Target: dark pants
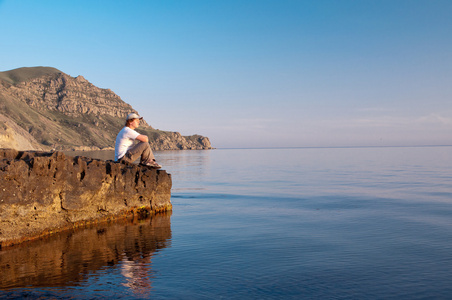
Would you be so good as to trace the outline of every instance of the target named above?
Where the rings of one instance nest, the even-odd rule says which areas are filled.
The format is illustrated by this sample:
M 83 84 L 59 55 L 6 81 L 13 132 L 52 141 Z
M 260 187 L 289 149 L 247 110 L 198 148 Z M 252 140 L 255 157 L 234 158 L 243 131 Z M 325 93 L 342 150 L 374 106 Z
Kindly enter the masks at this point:
M 129 163 L 133 163 L 135 161 L 140 157 L 140 163 L 146 163 L 146 162 L 154 160 L 154 156 L 149 143 L 141 142 L 139 142 L 134 146 L 126 152 L 126 154 L 118 161 L 124 161 Z

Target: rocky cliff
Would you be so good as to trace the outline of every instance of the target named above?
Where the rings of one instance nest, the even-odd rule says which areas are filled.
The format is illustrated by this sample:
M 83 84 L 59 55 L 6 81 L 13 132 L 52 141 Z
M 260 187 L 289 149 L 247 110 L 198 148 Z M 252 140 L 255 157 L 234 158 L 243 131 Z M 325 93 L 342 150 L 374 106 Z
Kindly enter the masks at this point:
M 114 143 L 117 132 L 124 126 L 124 120 L 126 115 L 131 112 L 139 113 L 111 90 L 98 88 L 81 76 L 72 77 L 56 69 L 47 67 L 37 67 L 33 68 L 22 68 L 4 72 L 0 72 L 0 147 L 15 148 L 20 150 L 39 149 L 71 150 L 69 149 L 94 150 L 114 147 Z M 198 135 L 190 136 L 183 136 L 179 133 L 155 130 L 145 120 L 137 131 L 150 136 L 153 150 L 186 149 L 211 149 L 209 138 Z M 19 127 L 23 130 L 11 130 L 16 132 L 13 136 L 6 128 Z
M 41 152 L 19 151 L 11 149 L 0 149 L 0 247 L 9 245 L 44 235 L 48 233 L 62 230 L 83 224 L 120 216 L 133 211 L 142 210 L 156 212 L 171 210 L 171 176 L 163 170 L 157 170 L 132 164 L 124 164 L 81 157 L 68 157 L 60 152 Z

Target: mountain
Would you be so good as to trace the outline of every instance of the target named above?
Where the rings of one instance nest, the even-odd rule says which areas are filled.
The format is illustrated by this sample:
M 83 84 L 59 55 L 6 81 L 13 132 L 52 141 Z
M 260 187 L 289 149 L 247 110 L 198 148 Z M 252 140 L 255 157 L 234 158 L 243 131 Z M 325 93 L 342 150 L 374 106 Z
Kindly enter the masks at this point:
M 132 112 L 138 113 L 132 106 L 126 103 L 117 95 L 109 89 L 98 88 L 81 76 L 72 77 L 54 68 L 46 67 L 32 67 L 0 72 L 0 148 L 15 148 L 19 150 L 86 150 L 111 149 L 114 145 L 116 135 L 124 125 L 126 115 Z M 144 119 L 137 131 L 148 136 L 153 150 L 212 149 L 209 139 L 200 135 L 184 136 L 177 132 L 162 131 L 154 129 Z

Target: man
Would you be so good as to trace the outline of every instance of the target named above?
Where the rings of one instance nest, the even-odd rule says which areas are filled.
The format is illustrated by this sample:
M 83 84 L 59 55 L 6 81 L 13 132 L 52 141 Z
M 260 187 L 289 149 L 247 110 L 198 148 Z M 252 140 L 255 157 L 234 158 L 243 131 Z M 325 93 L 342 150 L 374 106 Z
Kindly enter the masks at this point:
M 130 113 L 127 117 L 125 126 L 117 135 L 115 146 L 115 162 L 125 162 L 132 163 L 140 157 L 140 165 L 146 166 L 157 169 L 162 167 L 156 162 L 152 151 L 150 147 L 149 141 L 147 136 L 138 133 L 134 130 L 139 127 L 140 122 L 143 118 L 134 113 Z M 135 139 L 139 142 L 134 145 Z

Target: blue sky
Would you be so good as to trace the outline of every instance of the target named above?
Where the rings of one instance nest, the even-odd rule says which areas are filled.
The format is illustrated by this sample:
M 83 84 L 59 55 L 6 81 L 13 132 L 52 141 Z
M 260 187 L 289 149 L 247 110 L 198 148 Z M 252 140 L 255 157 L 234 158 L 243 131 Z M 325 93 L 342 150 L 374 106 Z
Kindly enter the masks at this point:
M 0 71 L 33 66 L 52 66 L 74 77 L 81 75 L 97 86 L 111 89 L 140 113 L 154 128 L 180 132 L 185 135 L 198 134 L 209 136 L 214 147 L 263 147 L 437 145 L 452 144 L 452 1 L 426 0 L 329 0 L 304 1 L 300 0 L 224 0 L 96 1 L 0 0 Z

